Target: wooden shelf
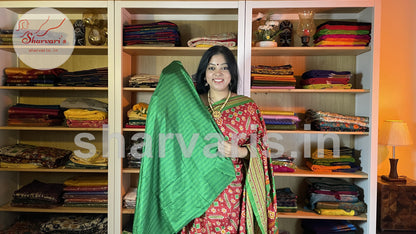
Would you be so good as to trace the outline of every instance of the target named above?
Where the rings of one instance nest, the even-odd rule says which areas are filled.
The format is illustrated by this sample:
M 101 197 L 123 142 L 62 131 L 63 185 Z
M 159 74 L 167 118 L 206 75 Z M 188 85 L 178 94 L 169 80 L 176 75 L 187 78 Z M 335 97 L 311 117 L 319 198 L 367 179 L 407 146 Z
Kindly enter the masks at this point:
M 351 220 L 362 221 L 366 221 L 367 219 L 366 215 L 350 216 L 335 216 L 321 215 L 313 211 L 311 211 L 303 209 L 298 209 L 297 212 L 278 212 L 277 217 L 280 218 L 301 219 L 319 219 L 340 220 Z
M 135 213 L 135 209 L 125 208 L 123 208 L 122 211 L 123 214 L 134 214 Z
M 253 56 L 335 56 L 333 55 L 340 56 L 356 56 L 363 53 L 369 52 L 372 49 L 369 47 L 276 47 L 272 48 L 262 47 L 252 47 L 251 52 Z
M 122 172 L 125 173 L 127 173 L 136 174 L 140 172 L 140 169 L 138 168 L 123 168 Z
M 107 55 L 108 53 L 108 47 L 106 46 L 74 46 L 73 55 Z M 12 45 L 0 45 L 0 50 L 15 53 L 14 46 Z
M 357 172 L 346 173 L 344 172 L 315 172 L 305 168 L 298 168 L 293 172 L 274 172 L 274 176 L 281 177 L 316 177 L 337 178 L 350 178 L 367 179 L 369 175 L 361 171 Z
M 123 132 L 145 132 L 145 129 L 143 128 L 123 128 Z
M 64 90 L 73 91 L 108 91 L 108 87 L 82 87 L 58 86 L 46 87 L 26 86 L 0 86 L 0 90 L 18 90 L 23 91 L 27 90 L 29 91 L 33 90 L 34 91 L 38 91 L 42 90 L 42 91 L 46 90 L 45 91 L 51 90 L 49 91 L 66 91 Z
M 125 87 L 124 86 L 123 91 L 140 92 L 154 92 L 155 90 L 155 88 L 139 88 L 129 87 Z
M 345 93 L 349 94 L 364 93 L 368 93 L 371 91 L 367 89 L 251 89 L 251 93 Z
M 106 169 L 81 169 L 61 168 L 1 168 L 0 166 L 0 171 L 6 171 L 25 172 L 49 172 L 72 173 L 77 172 L 82 173 L 108 173 L 108 170 Z
M 87 132 L 96 131 L 103 131 L 103 128 L 72 128 L 60 126 L 42 127 L 36 127 L 16 126 L 0 126 L 0 130 L 10 130 L 29 131 L 89 131 Z
M 123 52 L 124 52 L 131 55 L 137 55 L 150 56 L 148 55 L 157 56 L 202 56 L 203 54 L 208 48 L 186 47 L 156 47 L 136 46 L 124 46 L 123 48 Z M 237 51 L 237 47 L 234 47 L 230 48 L 235 55 Z
M 53 213 L 95 213 L 104 214 L 108 213 L 106 208 L 81 207 L 65 207 L 61 206 L 53 208 L 32 208 L 18 207 L 14 207 L 9 204 L 0 207 L 0 211 L 15 212 L 32 212 Z

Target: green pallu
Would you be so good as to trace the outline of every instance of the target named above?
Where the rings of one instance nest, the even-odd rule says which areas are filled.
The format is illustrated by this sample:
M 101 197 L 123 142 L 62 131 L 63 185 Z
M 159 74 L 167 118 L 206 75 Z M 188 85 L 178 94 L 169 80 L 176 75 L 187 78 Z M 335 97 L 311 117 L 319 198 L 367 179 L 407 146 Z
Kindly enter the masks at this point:
M 216 157 L 203 152 L 205 147 L 212 154 L 216 154 L 218 138 L 212 136 L 210 140 L 203 140 L 207 135 L 215 133 L 222 136 L 218 127 L 199 97 L 189 75 L 179 61 L 174 61 L 163 70 L 157 87 L 150 101 L 147 118 L 145 134 L 147 134 L 146 138 L 139 179 L 136 207 L 134 218 L 133 233 L 147 233 L 154 234 L 177 233 L 192 220 L 202 215 L 216 198 L 235 178 L 235 172 L 230 158 Z M 165 141 L 161 140 L 160 136 L 165 137 Z M 181 145 L 188 150 L 181 150 Z M 150 141 L 147 137 L 152 137 Z

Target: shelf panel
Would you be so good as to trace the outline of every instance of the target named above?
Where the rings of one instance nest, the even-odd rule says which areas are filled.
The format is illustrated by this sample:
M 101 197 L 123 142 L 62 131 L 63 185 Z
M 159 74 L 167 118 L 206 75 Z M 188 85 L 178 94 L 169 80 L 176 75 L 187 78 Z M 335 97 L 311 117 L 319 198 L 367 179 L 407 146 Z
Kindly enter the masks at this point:
M 123 168 L 122 171 L 123 173 L 127 173 L 136 174 L 140 172 L 140 169 L 138 168 Z
M 139 88 L 129 87 L 125 87 L 124 86 L 123 91 L 138 92 L 154 92 L 155 90 L 155 88 Z
M 42 127 L 32 127 L 12 126 L 0 126 L 0 130 L 10 130 L 29 131 L 90 131 L 88 132 L 95 131 L 103 131 L 103 128 L 72 128 L 60 126 Z
M 104 214 L 108 213 L 106 208 L 100 208 L 80 207 L 65 207 L 61 206 L 47 209 L 48 208 L 32 208 L 18 207 L 14 207 L 9 204 L 7 204 L 1 207 L 0 206 L 0 211 L 15 212 L 32 212 L 53 213 L 95 213 Z
M 123 52 L 124 52 L 131 55 L 141 55 L 146 56 L 150 55 L 155 56 L 202 56 L 203 54 L 208 48 L 186 47 L 156 47 L 136 46 L 124 46 L 123 48 Z M 237 47 L 234 47 L 230 48 L 235 55 L 237 51 Z
M 63 91 L 67 90 L 72 91 L 108 91 L 108 87 L 76 87 L 64 86 L 66 87 L 60 86 L 45 87 L 25 86 L 0 86 L 0 90 L 17 90 L 24 91 L 26 90 L 33 91 L 31 90 L 35 91 L 39 90 L 46 91 L 50 90 L 51 91 Z
M 145 132 L 145 129 L 143 128 L 123 128 L 123 132 Z
M 106 173 L 109 171 L 106 169 L 80 169 L 60 168 L 29 168 L 1 168 L 0 166 L 0 171 L 7 171 L 26 172 L 52 172 L 57 173 L 55 172 L 68 173 L 80 172 L 83 173 Z
M 361 171 L 352 173 L 338 172 L 315 172 L 305 168 L 298 168 L 293 172 L 275 172 L 273 173 L 275 177 L 316 177 L 337 178 L 350 178 L 367 179 L 369 175 Z
M 253 56 L 331 56 L 335 55 L 340 56 L 340 55 L 347 56 L 356 56 L 363 53 L 370 51 L 372 49 L 369 47 L 276 47 L 272 48 L 262 47 L 252 47 L 251 52 Z
M 251 93 L 345 93 L 349 94 L 364 93 L 368 93 L 371 91 L 368 89 L 251 89 Z
M 369 133 L 367 132 L 349 132 L 331 131 L 321 131 L 303 130 L 267 130 L 268 133 L 276 133 L 287 134 L 285 133 L 294 134 L 328 134 L 345 135 L 369 135 Z
M 366 221 L 367 219 L 366 215 L 352 216 L 334 216 L 320 215 L 313 211 L 306 210 L 302 209 L 298 209 L 298 211 L 296 212 L 278 212 L 277 217 L 280 218 L 301 219 L 320 219 L 341 220 L 351 220 L 362 221 Z
M 107 55 L 108 53 L 108 47 L 106 46 L 74 46 L 73 55 Z M 15 53 L 15 51 L 13 45 L 0 45 L 0 50 Z
M 123 214 L 134 214 L 135 213 L 135 209 L 123 208 L 122 211 Z

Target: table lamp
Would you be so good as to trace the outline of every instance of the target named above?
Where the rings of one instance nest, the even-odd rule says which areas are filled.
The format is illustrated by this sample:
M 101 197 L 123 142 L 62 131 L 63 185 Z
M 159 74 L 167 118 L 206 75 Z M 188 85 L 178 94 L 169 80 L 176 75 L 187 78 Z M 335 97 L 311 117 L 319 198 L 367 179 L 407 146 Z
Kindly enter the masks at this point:
M 379 143 L 385 145 L 392 146 L 392 158 L 390 158 L 390 172 L 388 176 L 383 175 L 382 180 L 390 182 L 406 183 L 406 176 L 398 176 L 397 170 L 397 166 L 398 160 L 395 156 L 395 146 L 404 146 L 413 144 L 412 138 L 411 138 L 407 124 L 401 120 L 385 120 L 383 124 L 381 129 L 381 133 Z

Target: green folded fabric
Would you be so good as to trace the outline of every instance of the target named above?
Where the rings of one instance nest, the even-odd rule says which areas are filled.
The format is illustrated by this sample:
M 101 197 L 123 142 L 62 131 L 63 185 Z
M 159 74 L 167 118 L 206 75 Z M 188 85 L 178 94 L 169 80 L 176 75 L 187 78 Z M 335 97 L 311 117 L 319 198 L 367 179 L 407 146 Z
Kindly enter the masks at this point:
M 189 75 L 179 61 L 174 61 L 163 70 L 157 87 L 151 99 L 149 106 L 145 133 L 152 139 L 145 138 L 145 155 L 142 161 L 140 173 L 135 214 L 134 218 L 133 233 L 177 233 L 187 224 L 204 213 L 215 199 L 235 177 L 235 172 L 230 158 L 214 157 L 205 157 L 211 155 L 203 152 L 205 147 L 212 154 L 216 153 L 216 146 L 217 138 L 213 137 L 209 140 L 203 140 L 207 135 L 213 133 L 221 135 L 217 125 L 200 99 Z M 195 146 L 193 150 L 189 150 L 192 154 L 184 153 L 178 140 L 183 138 L 184 147 L 190 149 Z M 164 149 L 162 143 L 159 139 L 160 135 L 167 138 Z

